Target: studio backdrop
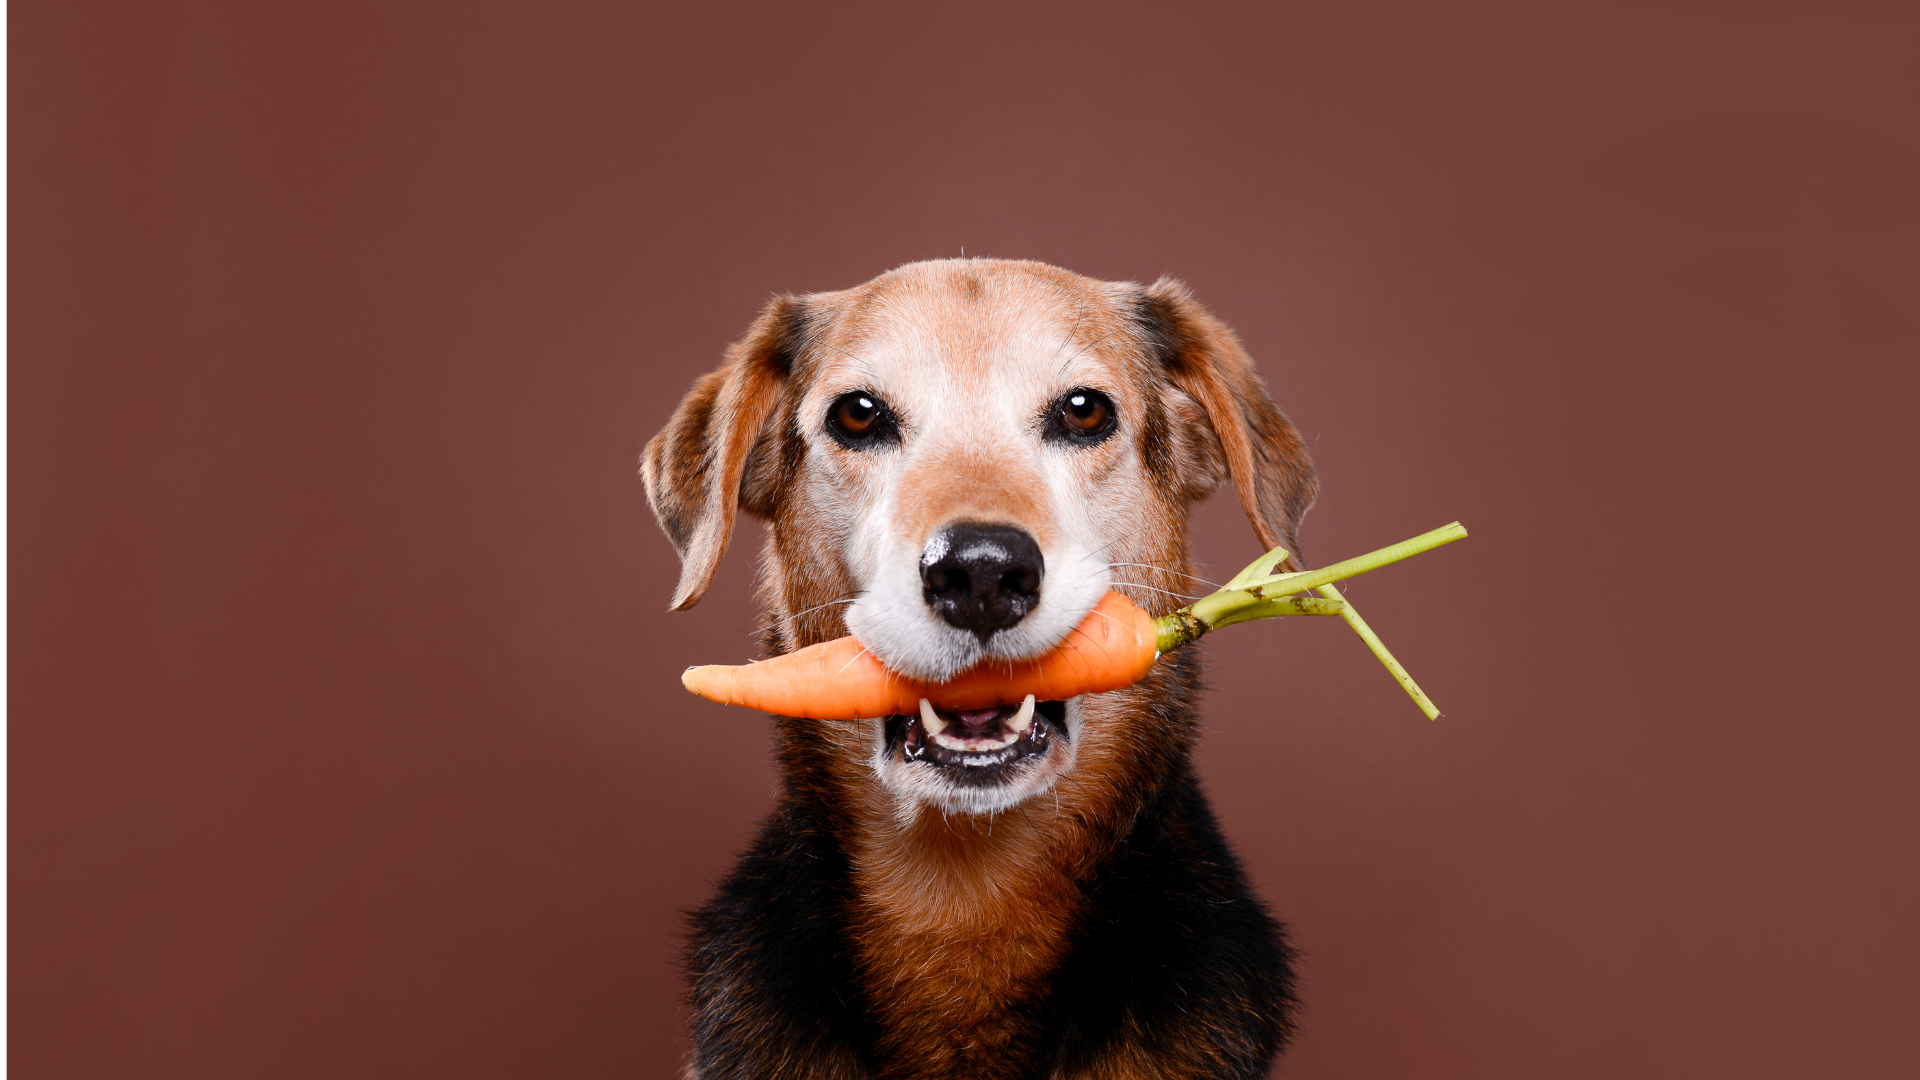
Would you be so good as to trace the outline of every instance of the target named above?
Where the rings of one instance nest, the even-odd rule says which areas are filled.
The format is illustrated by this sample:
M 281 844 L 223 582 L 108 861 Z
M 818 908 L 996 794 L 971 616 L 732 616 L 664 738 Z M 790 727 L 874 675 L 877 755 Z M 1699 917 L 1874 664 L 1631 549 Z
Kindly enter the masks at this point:
M 759 527 L 744 521 L 713 591 L 690 613 L 665 610 L 679 569 L 636 475 L 640 448 L 772 294 L 844 288 L 908 261 L 969 255 L 1034 258 L 1105 280 L 1179 279 L 1233 328 L 1312 448 L 1324 485 L 1301 539 L 1316 565 L 1462 519 L 1473 538 L 1351 583 L 1351 594 L 1446 714 L 1429 723 L 1336 622 L 1292 619 L 1207 641 L 1201 777 L 1255 883 L 1300 945 L 1304 1012 L 1287 1077 L 1890 1077 L 1915 1075 L 1916 929 L 1911 418 L 1920 323 L 1920 21 L 1892 0 L 1613 0 L 1204 4 L 131 3 L 25 0 L 11 6 L 10 1032 L 16 1077 L 667 1077 L 684 1054 L 677 962 L 682 912 L 703 899 L 773 802 L 769 721 L 684 694 L 682 668 L 761 655 L 752 585 Z M 1216 578 L 1258 553 L 1230 490 L 1196 512 L 1193 545 Z

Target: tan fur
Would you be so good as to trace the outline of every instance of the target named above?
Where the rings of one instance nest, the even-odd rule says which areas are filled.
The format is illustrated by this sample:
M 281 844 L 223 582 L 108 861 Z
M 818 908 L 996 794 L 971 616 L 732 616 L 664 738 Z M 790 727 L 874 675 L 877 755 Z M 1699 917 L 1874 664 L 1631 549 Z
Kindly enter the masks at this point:
M 1055 525 L 1040 495 L 1041 487 L 1023 461 L 1011 455 L 999 455 L 986 448 L 954 447 L 928 459 L 903 478 L 897 525 L 903 537 L 924 537 L 941 523 L 964 520 L 1003 522 L 1023 527 L 1044 545 L 1052 542 Z
M 847 634 L 844 601 L 861 592 L 860 509 L 891 490 L 894 512 L 884 526 L 915 552 L 933 530 L 961 519 L 1020 525 L 1048 548 L 1074 529 L 1097 536 L 1115 586 L 1157 614 L 1193 590 L 1184 526 L 1189 505 L 1230 475 L 1264 547 L 1287 543 L 1314 490 L 1304 448 L 1267 397 L 1236 339 L 1172 281 L 1150 287 L 1100 282 L 1039 263 L 955 260 L 906 266 L 855 289 L 776 301 L 647 449 L 643 470 L 651 500 L 684 556 L 674 607 L 691 606 L 705 590 L 726 547 L 736 503 L 770 520 L 761 590 L 778 652 Z M 986 1065 L 1032 1036 L 1037 1018 L 1030 1008 L 1067 945 L 1063 931 L 1081 903 L 1082 888 L 1141 803 L 1142 745 L 1186 748 L 1191 733 L 1154 729 L 1151 679 L 1137 687 L 1080 701 L 1071 765 L 1043 792 L 995 815 L 948 814 L 930 805 L 906 805 L 878 781 L 870 761 L 879 722 L 833 725 L 825 784 L 843 815 L 856 886 L 850 913 L 864 981 L 881 1021 L 886 1076 L 998 1076 Z M 973 439 L 963 423 L 929 427 L 924 387 L 990 385 L 1019 360 L 1036 386 L 1057 366 L 1065 379 L 1106 389 L 1129 425 L 1127 433 L 1071 458 L 1074 505 L 1055 505 L 1031 450 L 1016 442 Z M 872 456 L 823 452 L 808 434 L 834 395 L 883 380 L 900 388 L 904 423 L 923 451 L 897 479 L 882 477 Z M 1179 328 L 1159 359 L 1144 350 L 1133 311 L 1152 304 Z M 1149 1057 L 1124 1048 L 1093 1075 L 1116 1080 L 1151 1075 Z
M 991 817 L 945 814 L 923 806 L 905 821 L 890 802 L 876 796 L 863 770 L 836 770 L 835 780 L 848 797 L 857 896 L 853 920 L 869 994 L 883 1017 L 887 1055 L 900 1066 L 887 1076 L 996 1076 L 987 1067 L 1002 1046 L 1029 1038 L 1035 1017 L 1021 1006 L 1036 999 L 1065 945 L 1063 929 L 1077 913 L 1084 885 L 1139 796 L 1131 742 L 1165 736 L 1141 728 L 1137 714 L 1123 704 L 1084 723 L 1085 741 L 1072 777 L 1058 792 Z M 1144 687 L 1125 694 L 1145 698 Z

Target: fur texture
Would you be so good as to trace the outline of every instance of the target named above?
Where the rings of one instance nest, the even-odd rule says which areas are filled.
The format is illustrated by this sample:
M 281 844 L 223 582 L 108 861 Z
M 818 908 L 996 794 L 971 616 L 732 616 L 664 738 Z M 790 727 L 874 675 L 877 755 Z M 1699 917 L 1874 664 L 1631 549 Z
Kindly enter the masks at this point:
M 774 653 L 851 633 L 896 669 L 937 678 L 990 656 L 1025 657 L 1050 649 L 1111 586 L 1158 613 L 1192 590 L 1185 535 L 1188 507 L 1230 476 L 1263 546 L 1289 546 L 1316 489 L 1309 457 L 1233 335 L 1175 282 L 1107 284 L 1038 263 L 949 260 L 909 265 L 850 291 L 775 299 L 717 372 L 702 378 L 642 460 L 650 501 L 684 561 L 674 607 L 691 606 L 712 580 L 739 506 L 771 522 L 761 581 Z M 1165 658 L 1140 685 L 1048 706 L 1057 740 L 1046 753 L 986 782 L 902 757 L 903 717 L 843 723 L 777 719 L 781 803 L 717 896 L 694 916 L 687 966 L 694 1017 L 690 1077 L 1002 1078 L 1249 1077 L 1263 1075 L 1291 1028 L 1296 1003 L 1281 929 L 1249 889 L 1190 771 L 1200 660 L 1184 652 Z M 1036 537 L 1048 567 L 1039 607 L 1020 624 L 983 642 L 928 615 L 914 566 L 930 536 L 956 521 L 1007 523 Z M 823 433 L 833 401 L 854 390 L 886 399 L 899 438 L 864 452 Z M 1044 436 L 1050 410 L 1077 386 L 1107 394 L 1118 418 L 1111 437 L 1074 447 Z

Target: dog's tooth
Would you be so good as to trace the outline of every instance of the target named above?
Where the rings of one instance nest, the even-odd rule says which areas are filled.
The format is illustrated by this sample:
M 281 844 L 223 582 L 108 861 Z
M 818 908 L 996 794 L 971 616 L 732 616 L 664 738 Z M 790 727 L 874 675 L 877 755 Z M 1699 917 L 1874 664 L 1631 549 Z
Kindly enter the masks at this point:
M 1031 726 L 1036 704 L 1034 695 L 1028 694 L 1017 712 L 1008 722 L 1009 729 L 1017 736 L 1028 730 Z
M 929 736 L 936 737 L 946 728 L 947 724 L 939 717 L 927 698 L 921 698 L 919 702 L 920 717 L 923 727 Z

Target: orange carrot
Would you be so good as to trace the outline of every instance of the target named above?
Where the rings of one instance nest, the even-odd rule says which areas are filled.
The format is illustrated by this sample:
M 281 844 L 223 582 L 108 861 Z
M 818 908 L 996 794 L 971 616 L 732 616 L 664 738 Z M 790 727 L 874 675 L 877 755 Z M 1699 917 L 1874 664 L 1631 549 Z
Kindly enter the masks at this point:
M 923 697 L 938 709 L 953 711 L 1022 703 L 1028 695 L 1048 701 L 1119 689 L 1142 679 L 1160 654 L 1182 646 L 1214 629 L 1242 622 L 1288 615 L 1341 616 L 1357 632 L 1430 720 L 1439 716 L 1437 709 L 1332 584 L 1466 536 L 1457 522 L 1395 545 L 1313 571 L 1281 572 L 1289 553 L 1276 547 L 1211 595 L 1156 620 L 1119 593 L 1108 593 L 1062 644 L 1032 661 L 988 661 L 941 684 L 921 683 L 892 673 L 852 637 L 844 637 L 746 666 L 689 667 L 681 679 L 688 690 L 714 701 L 789 716 L 819 719 L 851 719 L 915 713 Z M 1292 595 L 1317 590 L 1320 597 Z
M 921 698 L 944 710 L 976 709 L 1021 703 L 1029 693 L 1044 701 L 1121 688 L 1142 679 L 1155 661 L 1157 632 L 1153 618 L 1122 595 L 1110 592 L 1060 646 L 1034 661 L 988 661 L 942 684 L 919 683 L 893 674 L 852 637 L 839 638 L 746 666 L 704 666 L 687 669 L 681 680 L 689 691 L 712 700 L 785 715 L 821 719 L 869 718 L 916 712 Z

